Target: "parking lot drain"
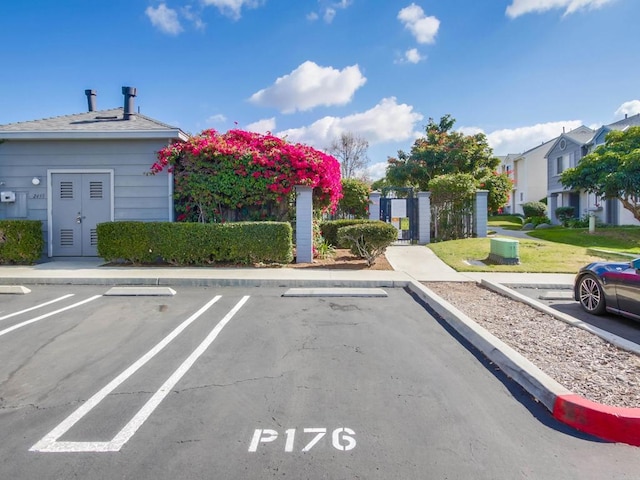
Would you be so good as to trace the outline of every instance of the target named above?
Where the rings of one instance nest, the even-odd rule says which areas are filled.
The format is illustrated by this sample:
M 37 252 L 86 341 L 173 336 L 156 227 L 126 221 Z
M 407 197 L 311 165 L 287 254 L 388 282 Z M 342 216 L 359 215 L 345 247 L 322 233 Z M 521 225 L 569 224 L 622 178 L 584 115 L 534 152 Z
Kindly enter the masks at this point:
M 385 290 L 378 288 L 343 288 L 331 287 L 329 288 L 291 288 L 284 293 L 282 297 L 387 297 L 388 295 Z
M 176 294 L 176 291 L 168 287 L 155 287 L 135 286 L 130 287 L 113 287 L 104 294 L 106 296 L 172 296 Z
M 31 290 L 23 286 L 13 285 L 0 285 L 0 294 L 26 294 L 31 292 Z

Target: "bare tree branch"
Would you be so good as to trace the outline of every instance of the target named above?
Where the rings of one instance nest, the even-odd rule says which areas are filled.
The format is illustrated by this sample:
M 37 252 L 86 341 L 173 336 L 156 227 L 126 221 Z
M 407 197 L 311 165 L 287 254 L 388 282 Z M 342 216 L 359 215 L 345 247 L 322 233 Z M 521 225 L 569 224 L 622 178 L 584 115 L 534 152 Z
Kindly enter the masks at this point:
M 369 146 L 368 141 L 363 137 L 356 135 L 351 132 L 345 132 L 340 135 L 340 137 L 333 140 L 328 150 L 329 153 L 340 161 L 342 178 L 354 178 L 358 171 L 364 170 L 368 163 L 367 151 Z

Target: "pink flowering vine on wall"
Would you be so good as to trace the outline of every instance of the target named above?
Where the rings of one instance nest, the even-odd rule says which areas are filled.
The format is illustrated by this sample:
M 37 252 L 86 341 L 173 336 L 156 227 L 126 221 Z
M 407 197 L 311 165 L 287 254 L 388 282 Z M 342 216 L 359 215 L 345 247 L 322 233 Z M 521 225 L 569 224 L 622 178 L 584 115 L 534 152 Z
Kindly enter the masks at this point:
M 334 211 L 342 197 L 342 192 L 339 162 L 332 156 L 306 145 L 290 143 L 283 139 L 269 134 L 261 134 L 239 130 L 231 130 L 223 134 L 213 130 L 206 130 L 186 141 L 174 143 L 160 150 L 157 155 L 157 161 L 151 166 L 150 173 L 157 174 L 166 170 L 173 173 L 176 208 L 180 221 L 283 220 L 289 215 L 290 205 L 296 184 L 313 187 L 315 208 Z

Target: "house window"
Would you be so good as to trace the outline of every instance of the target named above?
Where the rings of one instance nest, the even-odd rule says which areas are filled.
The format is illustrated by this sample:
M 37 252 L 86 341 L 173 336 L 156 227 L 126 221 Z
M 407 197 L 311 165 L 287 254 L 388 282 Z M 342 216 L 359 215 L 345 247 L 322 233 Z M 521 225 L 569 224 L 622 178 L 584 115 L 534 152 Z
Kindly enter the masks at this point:
M 575 155 L 574 151 L 573 153 L 572 151 L 570 154 L 569 152 L 569 167 L 572 168 L 576 166 Z
M 564 170 L 564 160 L 563 156 L 560 156 L 556 158 L 556 173 L 557 175 L 561 174 Z
M 523 192 L 520 192 L 520 202 L 523 202 L 524 200 L 524 196 Z

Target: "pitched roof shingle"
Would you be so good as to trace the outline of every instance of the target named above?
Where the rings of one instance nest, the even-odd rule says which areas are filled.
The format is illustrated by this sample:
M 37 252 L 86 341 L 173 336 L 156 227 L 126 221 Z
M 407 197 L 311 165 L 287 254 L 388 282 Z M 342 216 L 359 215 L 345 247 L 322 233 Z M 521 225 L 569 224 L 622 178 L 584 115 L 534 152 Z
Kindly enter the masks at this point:
M 186 136 L 178 127 L 174 127 L 141 114 L 132 115 L 130 119 L 124 119 L 124 108 L 117 108 L 107 110 L 93 111 L 76 114 L 60 116 L 36 120 L 0 125 L 0 138 L 41 138 L 70 137 L 77 138 L 99 136 L 118 136 L 125 135 L 130 138 L 134 136 L 146 137 L 150 136 L 155 137 L 162 136 L 186 138 Z

